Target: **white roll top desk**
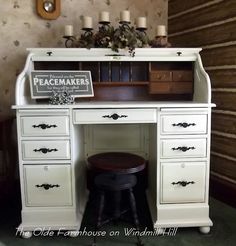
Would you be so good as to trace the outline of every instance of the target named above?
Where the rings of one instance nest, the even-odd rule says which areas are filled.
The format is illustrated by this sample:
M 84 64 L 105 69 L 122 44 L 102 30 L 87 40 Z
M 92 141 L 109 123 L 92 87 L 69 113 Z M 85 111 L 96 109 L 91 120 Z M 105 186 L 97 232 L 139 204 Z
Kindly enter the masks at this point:
M 208 195 L 209 187 L 209 172 L 211 117 L 211 89 L 210 80 L 203 68 L 199 53 L 201 49 L 183 48 L 144 48 L 135 50 L 135 56 L 131 57 L 127 51 L 120 51 L 118 55 L 109 49 L 39 49 L 29 49 L 29 53 L 24 70 L 18 77 L 16 85 L 16 104 L 12 107 L 16 109 L 17 123 L 22 206 L 22 222 L 19 227 L 25 237 L 30 237 L 33 230 L 37 228 L 48 228 L 52 230 L 58 230 L 62 228 L 69 231 L 79 230 L 86 204 L 88 192 L 86 188 L 86 161 L 88 156 L 92 154 L 107 151 L 125 151 L 138 154 L 148 159 L 148 180 L 147 197 L 154 228 L 183 227 L 200 227 L 202 232 L 207 233 L 212 223 L 209 217 Z M 94 97 L 87 99 L 81 98 L 71 105 L 50 105 L 44 100 L 35 100 L 30 97 L 29 77 L 32 70 L 90 70 L 92 75 L 94 90 Z M 115 115 L 119 117 L 105 117 Z

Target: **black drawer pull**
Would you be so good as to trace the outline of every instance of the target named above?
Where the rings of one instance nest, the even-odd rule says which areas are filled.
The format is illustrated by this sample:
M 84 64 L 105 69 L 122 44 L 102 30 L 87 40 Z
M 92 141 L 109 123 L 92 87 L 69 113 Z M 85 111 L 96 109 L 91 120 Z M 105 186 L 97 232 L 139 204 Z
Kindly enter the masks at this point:
M 42 187 L 43 188 L 46 190 L 50 189 L 48 188 L 60 187 L 60 185 L 56 184 L 56 185 L 44 183 L 44 184 L 39 185 L 35 185 L 35 187 L 40 188 Z
M 51 128 L 55 128 L 58 126 L 56 125 L 52 125 L 44 124 L 40 124 L 38 125 L 34 125 L 31 127 L 36 128 L 40 128 L 44 130 L 44 129 Z
M 195 148 L 196 147 L 191 147 L 181 146 L 183 147 L 172 148 L 172 150 L 179 150 L 185 152 L 189 150 L 194 150 Z
M 181 127 L 186 128 L 190 126 L 194 126 L 197 124 L 193 123 L 189 123 L 183 122 L 184 123 L 179 123 L 175 124 L 175 123 L 171 125 L 173 126 L 177 126 Z
M 55 152 L 59 150 L 55 148 L 53 149 L 45 148 L 41 148 L 39 149 L 34 149 L 34 152 L 42 152 L 43 154 L 47 154 L 46 153 L 54 151 Z
M 195 182 L 193 181 L 188 181 L 190 182 L 184 181 L 179 181 L 177 182 L 173 182 L 170 184 L 175 185 L 180 185 L 184 187 L 190 184 L 195 184 Z
M 105 115 L 101 117 L 106 118 L 113 118 L 111 119 L 116 120 L 120 118 L 125 118 L 129 116 L 125 115 L 119 115 L 115 113 L 111 115 Z

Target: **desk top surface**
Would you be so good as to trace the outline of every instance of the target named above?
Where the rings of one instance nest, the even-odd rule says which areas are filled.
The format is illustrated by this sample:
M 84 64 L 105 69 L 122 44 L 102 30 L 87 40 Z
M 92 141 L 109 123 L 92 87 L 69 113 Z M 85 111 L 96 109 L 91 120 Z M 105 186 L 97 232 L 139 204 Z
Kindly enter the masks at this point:
M 133 101 L 113 102 L 107 101 L 105 102 L 79 102 L 74 104 L 68 105 L 60 105 L 38 104 L 16 105 L 15 105 L 11 108 L 16 109 L 68 109 L 70 108 L 81 109 L 98 108 L 96 109 L 103 108 L 163 108 L 181 108 L 179 107 L 188 108 L 192 108 L 211 107 L 215 107 L 215 104 L 211 103 L 200 103 L 188 101 L 175 102 L 173 101 L 154 101 L 150 102 L 142 101 Z

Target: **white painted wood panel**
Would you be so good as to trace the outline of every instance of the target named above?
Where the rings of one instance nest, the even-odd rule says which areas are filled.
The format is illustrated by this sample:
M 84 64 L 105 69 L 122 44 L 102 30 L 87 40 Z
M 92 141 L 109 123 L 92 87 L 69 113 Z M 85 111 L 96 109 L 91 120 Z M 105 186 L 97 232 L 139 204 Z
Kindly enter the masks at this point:
M 200 139 L 165 139 L 161 140 L 161 158 L 175 158 L 194 157 L 206 157 L 206 152 L 207 150 L 206 145 L 206 141 L 205 137 Z
M 26 202 L 26 206 L 72 206 L 72 199 L 71 176 L 71 165 L 24 165 L 25 190 L 26 196 L 25 195 Z M 54 187 L 47 189 L 40 187 L 36 187 L 37 185 L 41 185 L 44 184 L 58 185 L 58 187 Z
M 70 142 L 67 140 L 49 140 L 41 141 L 43 140 L 35 141 L 37 140 L 33 141 L 22 141 L 22 152 L 23 160 L 37 160 L 58 159 L 70 159 Z
M 206 162 L 176 162 L 174 163 L 162 163 L 161 166 L 162 177 L 161 198 L 161 203 L 177 203 L 198 202 L 205 202 L 205 189 L 206 167 Z M 193 182 L 184 186 L 180 184 L 174 184 L 180 181 Z
M 168 115 L 162 115 L 161 118 L 161 134 L 171 134 L 175 135 L 180 134 L 206 134 L 207 132 L 207 114 L 196 115 L 192 114 L 185 114 L 179 115 L 172 114 Z
M 26 117 L 21 117 L 21 134 L 23 137 L 40 136 L 58 136 L 69 135 L 69 117 L 67 116 L 48 116 L 32 117 L 24 116 Z
M 156 122 L 156 109 L 152 109 L 144 108 L 146 109 L 139 108 L 141 109 L 97 109 L 79 110 L 75 110 L 73 111 L 74 117 L 74 123 L 77 124 L 109 124 L 130 123 L 152 123 Z

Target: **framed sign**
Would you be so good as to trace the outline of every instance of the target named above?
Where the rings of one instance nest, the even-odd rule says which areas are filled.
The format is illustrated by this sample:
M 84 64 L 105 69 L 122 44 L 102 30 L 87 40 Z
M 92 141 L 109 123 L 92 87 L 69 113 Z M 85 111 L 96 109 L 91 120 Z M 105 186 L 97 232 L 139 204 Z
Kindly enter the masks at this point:
M 90 97 L 94 96 L 92 81 L 91 76 L 91 72 L 89 71 L 45 71 L 42 70 L 38 71 L 32 71 L 31 74 L 30 79 L 31 97 L 35 99 L 40 98 L 49 98 L 52 94 L 53 91 L 58 92 L 67 91 L 74 97 Z

